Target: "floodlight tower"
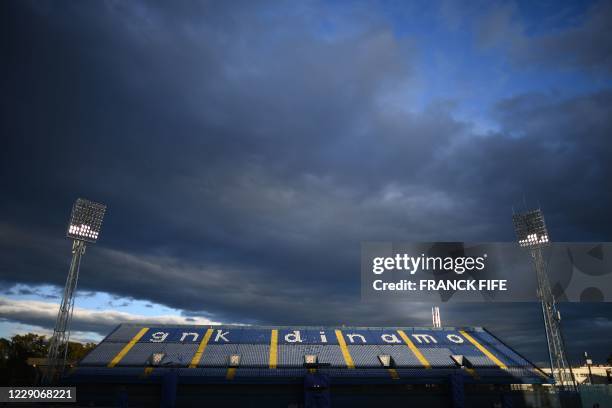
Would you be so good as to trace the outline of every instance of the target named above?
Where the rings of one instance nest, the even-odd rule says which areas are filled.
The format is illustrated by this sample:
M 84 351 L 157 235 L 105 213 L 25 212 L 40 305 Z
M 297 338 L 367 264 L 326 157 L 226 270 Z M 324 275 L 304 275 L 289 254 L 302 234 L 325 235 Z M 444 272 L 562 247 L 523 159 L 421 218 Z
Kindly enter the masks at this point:
M 557 307 L 547 274 L 547 263 L 543 256 L 543 248 L 549 246 L 550 241 L 543 214 L 540 208 L 522 213 L 513 215 L 513 222 L 519 245 L 530 253 L 536 271 L 538 287 L 538 296 L 541 302 L 542 309 L 552 374 L 557 384 L 565 389 L 575 391 L 576 387 L 575 379 L 566 355 L 564 342 L 561 327 L 561 315 Z
M 67 232 L 67 237 L 73 239 L 72 254 L 72 259 L 57 317 L 53 335 L 50 341 L 47 361 L 48 365 L 43 377 L 43 382 L 48 384 L 55 381 L 63 371 L 66 361 L 70 331 L 70 325 L 73 312 L 81 258 L 85 252 L 86 243 L 94 244 L 98 238 L 106 209 L 105 205 L 78 198 L 73 205 Z

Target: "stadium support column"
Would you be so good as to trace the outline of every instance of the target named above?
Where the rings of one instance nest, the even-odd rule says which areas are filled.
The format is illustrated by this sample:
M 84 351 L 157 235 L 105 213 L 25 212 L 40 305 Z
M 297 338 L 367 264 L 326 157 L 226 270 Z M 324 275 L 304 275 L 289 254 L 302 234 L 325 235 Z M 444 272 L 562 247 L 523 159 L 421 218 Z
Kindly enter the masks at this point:
M 72 252 L 72 258 L 57 317 L 53 335 L 50 341 L 47 362 L 47 368 L 44 372 L 42 382 L 48 384 L 55 382 L 63 372 L 66 362 L 70 332 L 70 326 L 73 313 L 81 259 L 86 250 L 86 242 L 93 244 L 97 241 L 106 209 L 106 206 L 79 198 L 75 202 L 72 209 L 71 218 L 68 227 L 67 236 L 73 239 Z
M 513 222 L 519 245 L 529 252 L 536 274 L 538 289 L 538 296 L 541 302 L 544 323 L 552 374 L 557 384 L 563 389 L 569 391 L 577 391 L 576 384 L 571 367 L 568 362 L 561 327 L 561 315 L 557 307 L 555 299 L 551 289 L 546 270 L 547 263 L 543 255 L 543 248 L 549 246 L 550 241 L 543 214 L 540 209 L 513 215 Z
M 507 391 L 502 394 L 501 399 L 501 404 L 502 408 L 513 408 L 512 395 L 508 389 Z
M 463 373 L 459 370 L 455 370 L 455 372 L 450 375 L 450 383 L 452 402 L 452 408 L 465 408 L 465 399 L 464 380 Z
M 178 376 L 175 370 L 170 370 L 162 377 L 161 394 L 161 401 L 160 408 L 174 408 L 176 403 L 176 397 L 178 382 Z

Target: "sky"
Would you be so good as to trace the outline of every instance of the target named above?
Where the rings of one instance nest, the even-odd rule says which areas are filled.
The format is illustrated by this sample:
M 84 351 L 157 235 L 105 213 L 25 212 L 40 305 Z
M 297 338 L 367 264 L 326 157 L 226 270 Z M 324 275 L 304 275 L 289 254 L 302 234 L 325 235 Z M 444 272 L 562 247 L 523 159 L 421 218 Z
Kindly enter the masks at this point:
M 612 239 L 612 140 L 612 2 L 525 2 L 277 1 L 122 2 L 106 1 L 0 1 L 2 19 L 0 193 L 0 337 L 29 332 L 51 334 L 70 259 L 71 242 L 64 237 L 72 203 L 80 196 L 109 205 L 99 242 L 88 248 L 81 267 L 72 339 L 98 341 L 120 322 L 407 326 L 431 324 L 430 304 L 400 303 L 383 306 L 360 301 L 360 243 L 366 241 L 513 241 L 512 208 L 524 202 L 543 208 L 553 241 L 602 242 Z M 451 326 L 485 326 L 535 363 L 546 361 L 546 347 L 538 304 L 442 304 L 442 322 Z M 570 360 L 577 362 L 586 350 L 599 362 L 611 354 L 612 304 L 562 304 Z

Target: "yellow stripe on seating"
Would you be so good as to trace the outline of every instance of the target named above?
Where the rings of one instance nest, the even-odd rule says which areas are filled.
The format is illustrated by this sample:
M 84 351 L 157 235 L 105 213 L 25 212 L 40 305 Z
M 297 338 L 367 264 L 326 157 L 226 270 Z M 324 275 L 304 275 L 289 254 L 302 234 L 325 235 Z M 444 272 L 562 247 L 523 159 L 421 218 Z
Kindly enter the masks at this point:
M 276 369 L 277 367 L 278 351 L 278 330 L 274 328 L 271 332 L 270 348 L 269 359 L 269 368 L 272 369 Z
M 465 371 L 468 372 L 469 375 L 476 379 L 478 379 L 480 378 L 475 369 L 471 368 L 469 368 L 465 367 Z
M 507 369 L 507 366 L 495 356 L 475 339 L 465 331 L 461 330 L 459 332 L 471 343 L 477 348 L 488 358 L 498 366 L 502 369 Z
M 108 364 L 107 367 L 111 368 L 116 366 L 124 357 L 130 350 L 144 335 L 150 328 L 144 327 L 136 334 Z
M 209 328 L 206 332 L 195 354 L 194 355 L 188 368 L 196 368 L 199 363 L 204 352 L 213 332 L 213 328 Z
M 147 376 L 148 376 L 153 372 L 154 368 L 155 367 L 146 367 L 144 371 L 144 375 Z
M 389 368 L 388 370 L 390 375 L 392 379 L 396 380 L 400 378 L 400 377 L 396 369 L 393 368 Z
M 351 356 L 345 341 L 342 334 L 341 330 L 335 330 L 335 332 L 340 348 L 346 364 L 348 369 L 354 369 L 355 367 L 354 362 Z
M 231 367 L 227 369 L 226 379 L 229 380 L 233 380 L 235 376 L 236 370 L 236 368 L 235 367 Z
M 397 330 L 397 331 L 400 336 L 410 349 L 415 356 L 423 366 L 427 369 L 431 368 L 431 364 L 429 362 L 416 346 L 405 333 L 405 332 L 401 330 Z

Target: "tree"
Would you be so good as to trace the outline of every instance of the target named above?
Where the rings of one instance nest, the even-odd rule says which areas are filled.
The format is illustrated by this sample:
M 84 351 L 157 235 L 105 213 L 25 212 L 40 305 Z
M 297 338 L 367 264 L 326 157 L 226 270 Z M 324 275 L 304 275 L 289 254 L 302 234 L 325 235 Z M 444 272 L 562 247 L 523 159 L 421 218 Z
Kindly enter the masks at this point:
M 48 341 L 45 336 L 42 336 L 32 333 L 21 335 L 15 335 L 9 340 L 0 337 L 0 385 L 34 385 L 36 378 L 36 368 L 32 367 L 28 365 L 28 358 L 46 358 L 48 353 Z M 84 344 L 75 342 L 69 342 L 67 357 L 68 362 L 77 362 L 93 349 L 97 345 L 94 343 L 88 343 Z
M 35 357 L 42 358 L 47 355 L 48 343 L 45 336 L 41 336 L 33 333 L 29 333 L 24 335 L 16 335 L 11 338 L 11 342 L 10 353 L 12 358 L 25 361 L 30 357 Z
M 6 339 L 2 338 L 0 338 L 0 368 L 5 368 L 10 354 L 10 341 Z
M 5 385 L 32 385 L 36 376 L 36 369 L 27 365 L 27 358 L 34 357 L 42 358 L 46 356 L 47 350 L 47 342 L 45 336 L 41 336 L 36 334 L 29 333 L 24 335 L 15 335 L 10 340 L 2 339 L 0 342 L 5 350 L 4 352 L 7 357 L 5 363 L 5 368 L 1 377 L 0 375 L 0 382 Z
M 13 336 L 9 347 L 13 357 L 19 360 L 26 361 L 29 357 L 44 358 L 48 355 L 48 342 L 45 336 L 41 336 L 30 333 L 29 334 Z M 81 359 L 97 345 L 94 343 L 88 343 L 84 344 L 77 342 L 69 342 L 68 346 L 67 361 L 77 361 Z
M 68 349 L 67 360 L 77 362 L 87 355 L 91 350 L 96 347 L 96 343 L 88 343 L 84 344 L 75 342 L 69 342 Z

